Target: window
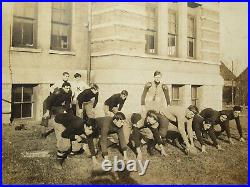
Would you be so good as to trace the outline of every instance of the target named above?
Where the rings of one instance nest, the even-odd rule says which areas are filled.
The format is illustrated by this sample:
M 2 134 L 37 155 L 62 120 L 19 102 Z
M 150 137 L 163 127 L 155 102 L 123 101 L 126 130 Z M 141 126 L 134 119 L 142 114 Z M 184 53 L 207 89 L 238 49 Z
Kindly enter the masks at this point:
M 176 18 L 177 20 L 176 13 L 171 11 L 169 12 L 168 21 L 168 27 L 169 25 L 168 30 L 168 55 L 171 56 L 175 56 L 177 55 L 176 50 L 177 52 L 177 22 Z
M 178 85 L 172 85 L 172 98 L 171 105 L 180 105 L 181 100 L 180 97 L 180 87 L 182 86 Z
M 146 6 L 147 16 L 147 29 L 145 37 L 146 41 L 145 50 L 146 53 L 155 54 L 156 52 L 156 24 L 157 20 L 156 7 L 150 4 Z
M 71 34 L 72 11 L 72 3 L 52 3 L 52 25 L 51 44 L 51 49 L 54 50 L 70 50 Z
M 13 85 L 12 88 L 12 103 L 13 101 L 12 110 L 12 117 L 15 118 L 30 118 L 32 117 L 33 101 L 33 85 L 26 84 L 28 85 Z
M 37 23 L 37 3 L 15 3 L 14 6 L 13 23 L 12 42 L 12 46 L 15 47 L 25 47 L 32 48 L 36 47 Z
M 200 86 L 191 86 L 191 93 L 192 105 L 198 106 L 198 87 Z
M 193 58 L 195 57 L 195 51 L 196 41 L 195 22 L 195 18 L 191 16 L 188 16 L 188 36 L 187 40 L 188 57 Z

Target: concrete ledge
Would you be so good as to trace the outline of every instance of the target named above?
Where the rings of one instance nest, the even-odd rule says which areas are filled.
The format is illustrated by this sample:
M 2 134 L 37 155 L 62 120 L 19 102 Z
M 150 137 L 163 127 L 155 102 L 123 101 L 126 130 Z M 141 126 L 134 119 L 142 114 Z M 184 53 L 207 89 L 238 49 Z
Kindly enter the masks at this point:
M 69 51 L 65 51 L 53 50 L 49 50 L 49 54 L 53 54 L 64 55 L 69 55 L 74 56 L 77 54 L 75 52 Z
M 91 57 L 96 58 L 94 57 L 111 56 L 115 56 L 113 55 L 122 56 L 134 57 L 147 58 L 156 59 L 169 60 L 176 61 L 187 62 L 196 63 L 209 64 L 214 65 L 218 65 L 222 64 L 220 62 L 208 61 L 199 60 L 193 59 L 186 59 L 173 57 L 165 56 L 156 55 L 144 54 L 132 53 L 117 51 L 111 51 L 109 52 L 99 52 L 93 53 L 92 52 Z
M 42 49 L 37 48 L 39 49 L 33 48 L 22 48 L 16 47 L 12 47 L 11 46 L 10 51 L 17 52 L 22 52 L 37 53 L 42 53 L 43 52 Z

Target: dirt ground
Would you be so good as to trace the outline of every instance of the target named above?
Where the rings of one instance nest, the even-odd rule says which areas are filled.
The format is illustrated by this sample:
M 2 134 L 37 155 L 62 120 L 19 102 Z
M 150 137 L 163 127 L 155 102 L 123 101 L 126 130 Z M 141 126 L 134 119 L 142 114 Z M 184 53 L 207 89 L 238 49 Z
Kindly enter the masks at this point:
M 68 158 L 65 162 L 62 170 L 58 170 L 52 167 L 56 157 L 55 134 L 48 135 L 47 139 L 42 139 L 40 135 L 41 126 L 28 123 L 26 126 L 27 130 L 16 131 L 14 126 L 3 125 L 2 130 L 3 134 L 2 143 L 2 170 L 3 184 L 247 184 L 248 180 L 248 142 L 243 143 L 238 141 L 239 137 L 234 120 L 230 125 L 235 144 L 233 145 L 228 144 L 226 140 L 220 140 L 222 147 L 226 150 L 222 151 L 217 151 L 215 147 L 211 146 L 207 146 L 207 154 L 200 153 L 194 156 L 187 156 L 181 150 L 170 144 L 165 145 L 168 155 L 165 159 L 158 154 L 151 156 L 146 154 L 145 145 L 143 148 L 143 157 L 150 160 L 149 167 L 144 176 L 139 176 L 137 172 L 122 172 L 114 174 L 111 172 L 100 172 L 92 170 L 92 166 L 91 159 L 85 154 Z M 23 155 L 27 152 L 35 151 L 48 150 L 50 157 L 40 157 L 28 158 Z M 243 128 L 244 137 L 248 140 L 247 127 L 247 117 L 241 117 Z M 110 147 L 110 158 L 113 158 L 112 155 L 120 155 L 116 149 Z M 129 150 L 129 158 L 135 159 L 135 157 L 131 150 Z M 101 160 L 100 153 L 97 158 Z M 198 148 L 201 146 L 196 142 Z M 225 135 L 221 137 L 226 139 Z

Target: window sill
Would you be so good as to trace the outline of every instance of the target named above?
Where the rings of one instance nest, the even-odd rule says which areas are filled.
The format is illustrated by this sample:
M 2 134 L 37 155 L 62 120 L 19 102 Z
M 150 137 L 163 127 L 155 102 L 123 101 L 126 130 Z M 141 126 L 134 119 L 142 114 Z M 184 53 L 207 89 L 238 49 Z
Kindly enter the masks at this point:
M 63 51 L 53 50 L 49 50 L 49 54 L 53 54 L 64 55 L 69 55 L 74 56 L 77 54 L 75 52 L 69 51 Z
M 10 51 L 21 52 L 37 53 L 41 53 L 42 51 L 42 49 L 28 48 L 15 47 L 11 47 L 10 50 Z

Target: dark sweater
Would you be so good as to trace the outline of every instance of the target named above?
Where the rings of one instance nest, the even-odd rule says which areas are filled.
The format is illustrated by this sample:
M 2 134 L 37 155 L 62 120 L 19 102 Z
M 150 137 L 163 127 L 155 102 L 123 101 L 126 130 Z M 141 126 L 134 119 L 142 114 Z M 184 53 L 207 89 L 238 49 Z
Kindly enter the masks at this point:
M 214 127 L 212 123 L 210 121 L 206 121 L 211 123 L 211 127 L 210 128 L 206 130 L 205 131 L 203 122 L 205 121 L 205 117 L 204 119 L 200 114 L 198 114 L 194 116 L 192 123 L 192 127 L 195 132 L 197 139 L 200 143 L 201 145 L 205 145 L 205 143 L 202 136 L 203 133 L 208 133 L 208 134 L 212 140 L 214 144 L 214 145 L 218 145 L 217 139 L 214 131 Z M 205 110 L 210 112 L 207 112 L 208 117 L 210 117 L 210 114 L 211 110 Z M 203 116 L 205 112 L 206 113 L 205 111 L 203 114 Z
M 91 101 L 92 98 L 95 98 L 94 105 L 93 103 L 93 108 L 95 108 L 98 102 L 98 97 L 99 93 L 97 92 L 95 95 L 91 90 L 91 88 L 87 89 L 86 89 L 79 94 L 77 98 L 78 102 L 79 108 L 82 109 L 82 106 L 83 102 L 87 102 Z
M 126 99 L 124 101 L 121 97 L 121 94 L 119 93 L 117 94 L 115 94 L 111 96 L 111 97 L 106 100 L 104 104 L 108 106 L 109 106 L 109 111 L 112 111 L 112 108 L 117 107 L 119 105 L 118 111 L 120 111 L 122 108 Z
M 62 114 L 57 114 L 55 117 L 55 122 L 58 123 L 62 124 L 66 129 L 62 132 L 62 137 L 65 138 L 69 139 L 73 141 L 75 140 L 75 135 L 80 135 L 85 134 L 84 126 L 84 122 L 81 118 L 68 113 L 60 113 Z
M 63 110 L 68 110 L 70 107 L 72 92 L 67 93 L 61 88 L 60 87 L 59 92 L 55 93 L 53 93 L 47 98 L 46 105 L 46 109 L 52 112 L 52 114 L 56 114 L 57 112 L 58 111 L 53 111 L 53 107 L 55 108 L 59 107 L 63 107 L 65 109 Z
M 137 132 L 133 134 L 132 140 L 133 139 L 135 143 L 135 147 L 139 147 L 140 145 L 140 139 L 138 134 L 139 130 L 144 128 L 148 128 L 150 129 L 157 144 L 159 144 L 159 145 L 163 143 L 162 139 L 159 132 L 160 124 L 159 122 L 159 126 L 157 128 L 153 128 L 152 125 L 147 122 L 145 118 L 144 120 L 144 124 L 143 126 L 139 128 L 137 127 L 133 127 L 133 131 Z M 131 117 L 131 120 L 132 124 L 137 124 L 138 121 L 141 120 L 141 115 L 138 113 L 133 113 Z
M 237 117 L 235 118 L 233 113 L 235 112 L 232 110 L 223 110 L 220 112 L 227 115 L 227 120 L 224 122 L 220 122 L 219 124 L 221 125 L 222 129 L 223 132 L 225 130 L 227 134 L 227 137 L 230 138 L 231 136 L 229 124 L 230 119 L 231 120 L 235 120 L 238 132 L 241 138 L 242 136 L 242 128 L 241 126 L 239 117 Z
M 121 129 L 114 125 L 113 120 L 113 119 L 114 118 L 106 116 L 108 117 L 100 117 L 95 119 L 94 125 L 93 129 L 95 129 L 93 135 L 90 135 L 88 138 L 88 142 L 90 151 L 92 156 L 95 155 L 94 145 L 93 142 L 93 138 L 95 138 L 99 136 L 100 134 L 100 144 L 103 157 L 104 156 L 108 155 L 108 150 L 107 152 L 108 144 L 108 135 L 110 134 L 117 133 L 118 135 L 119 140 L 121 149 L 123 151 L 127 149 L 127 145 L 126 144 L 124 135 L 122 127 Z

